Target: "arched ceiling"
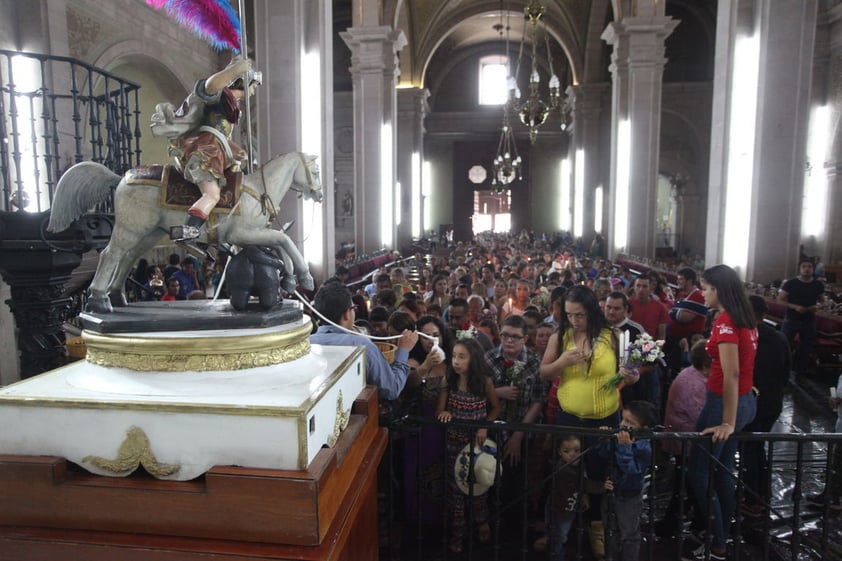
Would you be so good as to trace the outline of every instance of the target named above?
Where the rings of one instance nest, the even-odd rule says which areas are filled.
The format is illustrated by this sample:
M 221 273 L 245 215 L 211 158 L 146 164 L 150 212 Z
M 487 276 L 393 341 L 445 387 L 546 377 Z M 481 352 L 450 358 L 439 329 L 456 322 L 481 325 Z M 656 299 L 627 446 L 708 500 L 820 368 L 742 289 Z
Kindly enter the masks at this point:
M 403 29 L 409 44 L 400 52 L 401 84 L 421 86 L 427 82 L 426 72 L 432 57 L 447 58 L 449 54 L 470 51 L 469 47 L 488 42 L 505 43 L 505 30 L 501 36 L 499 25 L 507 26 L 510 46 L 515 56 L 527 25 L 523 12 L 530 0 L 386 0 L 385 13 L 393 16 L 396 27 Z M 541 0 L 545 10 L 543 22 L 549 34 L 562 48 L 567 60 L 557 62 L 571 67 L 573 79 L 578 80 L 584 73 L 587 46 L 593 16 L 604 22 L 607 0 Z

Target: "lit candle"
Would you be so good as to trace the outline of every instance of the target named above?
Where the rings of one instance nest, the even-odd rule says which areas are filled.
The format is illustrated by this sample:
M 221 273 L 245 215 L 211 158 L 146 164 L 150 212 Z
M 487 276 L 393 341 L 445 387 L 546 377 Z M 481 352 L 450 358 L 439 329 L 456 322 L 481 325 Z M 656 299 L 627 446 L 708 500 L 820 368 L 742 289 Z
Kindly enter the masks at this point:
M 368 300 L 367 301 L 367 309 L 369 312 L 371 311 L 372 303 L 370 299 Z
M 620 362 L 626 359 L 626 350 L 629 345 L 629 331 L 620 331 Z
M 508 311 L 511 311 L 512 309 L 512 305 L 513 301 L 511 297 L 509 297 L 508 300 Z

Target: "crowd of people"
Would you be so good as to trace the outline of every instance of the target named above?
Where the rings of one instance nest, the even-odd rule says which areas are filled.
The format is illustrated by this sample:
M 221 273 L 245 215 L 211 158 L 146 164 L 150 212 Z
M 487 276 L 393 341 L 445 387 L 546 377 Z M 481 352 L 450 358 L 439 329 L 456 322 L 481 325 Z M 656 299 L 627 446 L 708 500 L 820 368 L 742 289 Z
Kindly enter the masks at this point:
M 193 300 L 211 298 L 219 291 L 222 296 L 227 298 L 227 292 L 220 284 L 224 262 L 202 261 L 191 255 L 183 257 L 176 253 L 169 256 L 166 264 L 151 264 L 145 259 L 140 259 L 127 281 L 127 295 L 135 302 L 155 301 Z
M 701 542 L 682 554 L 685 559 L 726 559 L 731 521 L 738 507 L 746 517 L 768 514 L 770 472 L 762 442 L 748 443 L 741 455 L 746 501 L 735 505 L 735 431 L 768 432 L 779 416 L 790 371 L 806 372 L 824 285 L 814 277 L 813 261 L 802 259 L 797 277 L 781 283 L 775 297 L 786 309 L 780 331 L 763 322 L 768 299 L 753 293 L 730 267 L 718 265 L 704 269 L 697 257 L 675 265 L 672 284 L 660 272 L 631 270 L 628 262 L 614 263 L 600 256 L 568 244 L 563 237 L 484 235 L 469 245 L 455 245 L 447 256 L 417 254 L 412 258 L 377 270 L 364 282 L 352 282 L 343 266 L 315 294 L 318 329 L 310 338 L 314 344 L 364 346 L 368 382 L 379 387 L 382 423 L 389 424 L 410 413 L 439 421 L 440 428 L 407 437 L 401 470 L 404 482 L 425 481 L 400 486 L 407 518 L 419 514 L 426 523 L 447 524 L 451 552 L 461 552 L 469 538 L 489 542 L 493 515 L 517 524 L 525 511 L 538 534 L 532 546 L 562 560 L 563 544 L 574 521 L 585 521 L 594 559 L 639 559 L 644 482 L 649 466 L 666 462 L 688 470 L 686 491 L 676 482 L 674 496 L 689 496 L 690 511 L 679 513 L 676 500 L 656 527 L 663 536 L 678 533 L 679 514 L 689 514 Z M 139 263 L 130 286 L 137 301 L 206 298 L 221 290 L 222 267 L 173 254 L 166 266 Z M 446 423 L 497 420 L 522 426 L 549 423 L 583 432 L 544 441 L 529 430 L 476 430 Z M 664 359 L 635 365 L 626 361 L 627 346 L 648 337 L 660 343 Z M 705 446 L 665 438 L 652 443 L 645 432 L 657 427 L 669 432 L 693 432 L 711 436 Z M 839 512 L 842 484 L 833 480 L 819 501 L 829 500 L 832 512 Z M 487 491 L 497 485 L 505 508 L 497 514 L 490 508 Z M 393 338 L 394 352 L 390 362 L 370 338 Z M 454 478 L 441 482 L 442 465 L 455 466 Z M 790 345 L 797 340 L 802 350 L 791 363 Z M 833 454 L 837 474 L 842 472 L 842 450 Z M 510 507 L 525 501 L 525 510 Z
M 460 553 L 471 536 L 484 543 L 491 538 L 488 487 L 499 484 L 504 507 L 498 514 L 503 518 L 521 509 L 505 507 L 522 500 L 539 533 L 535 549 L 551 548 L 553 559 L 562 559 L 562 546 L 573 520 L 580 515 L 587 525 L 594 559 L 639 559 L 644 479 L 652 457 L 689 466 L 690 493 L 702 541 L 681 555 L 689 560 L 706 558 L 705 531 L 711 559 L 725 559 L 731 520 L 738 505 L 746 515 L 760 515 L 769 504 L 763 479 L 769 477 L 762 445 L 746 452 L 741 466 L 756 476 L 747 487 L 745 504 L 735 505 L 735 440 L 728 437 L 740 430 L 768 431 L 780 413 L 783 389 L 790 375 L 789 349 L 785 335 L 763 324 L 765 299 L 748 295 L 735 270 L 721 264 L 703 270 L 679 265 L 674 286 L 657 273 L 636 274 L 626 267 L 562 244 L 558 237 L 516 236 L 488 235 L 454 249 L 448 257 L 422 257 L 374 272 L 369 283 L 350 284 L 343 267 L 319 290 L 343 290 L 344 326 L 365 336 L 401 336 L 391 370 L 398 378 L 384 397 L 382 413 L 386 423 L 408 413 L 431 417 L 444 424 L 458 420 L 499 420 L 522 425 L 543 423 L 585 429 L 581 436 L 536 442 L 530 431 L 447 428 L 446 447 L 441 447 L 441 434 L 406 447 L 404 499 L 408 518 L 421 511 L 425 522 L 447 523 L 450 551 Z M 641 366 L 624 363 L 621 342 L 633 342 L 642 336 L 663 342 L 664 359 Z M 706 447 L 662 439 L 657 447 L 640 431 L 661 426 L 668 432 L 691 431 L 711 436 Z M 456 463 L 457 473 L 453 481 L 414 483 L 415 479 L 441 475 L 441 462 Z M 469 462 L 478 470 L 470 486 L 458 478 L 459 462 Z M 489 454 L 501 463 L 501 471 L 478 472 Z M 676 532 L 674 517 L 661 521 L 660 531 Z M 446 520 L 436 519 L 435 502 L 446 509 Z M 809 307 L 795 302 L 793 312 L 809 313 Z M 406 339 L 411 332 L 424 334 L 413 342 Z M 832 495 L 833 509 L 839 508 L 839 495 Z M 578 483 L 581 469 L 585 494 Z M 712 470 L 712 463 L 728 469 Z

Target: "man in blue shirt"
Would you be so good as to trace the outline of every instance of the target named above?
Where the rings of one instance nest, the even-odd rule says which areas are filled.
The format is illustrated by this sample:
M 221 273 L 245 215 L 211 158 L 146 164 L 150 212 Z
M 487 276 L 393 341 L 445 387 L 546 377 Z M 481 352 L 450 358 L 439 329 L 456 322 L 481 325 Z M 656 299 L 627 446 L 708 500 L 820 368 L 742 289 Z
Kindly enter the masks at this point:
M 397 341 L 397 348 L 393 363 L 390 365 L 378 347 L 367 338 L 354 332 L 355 310 L 351 293 L 344 284 L 334 281 L 329 281 L 322 286 L 315 296 L 314 308 L 327 319 L 341 327 L 328 324 L 321 325 L 316 332 L 309 337 L 312 344 L 329 345 L 361 346 L 365 348 L 366 382 L 378 386 L 380 400 L 394 400 L 400 395 L 409 373 L 408 354 L 418 341 L 418 332 L 405 330 Z
M 179 300 L 185 300 L 189 294 L 195 290 L 199 289 L 197 274 L 194 261 L 189 257 L 185 257 L 181 264 L 181 268 L 173 273 L 171 277 L 178 280 L 180 286 L 178 297 Z

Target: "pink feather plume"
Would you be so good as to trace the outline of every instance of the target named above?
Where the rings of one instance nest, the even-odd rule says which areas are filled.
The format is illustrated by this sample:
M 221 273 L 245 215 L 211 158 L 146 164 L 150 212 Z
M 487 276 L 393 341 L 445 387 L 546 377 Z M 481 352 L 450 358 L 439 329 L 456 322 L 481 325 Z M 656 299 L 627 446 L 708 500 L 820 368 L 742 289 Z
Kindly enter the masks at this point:
M 240 24 L 238 15 L 227 0 L 146 0 L 147 4 L 158 10 L 163 8 L 165 12 L 183 27 L 210 43 L 216 50 L 229 49 L 239 53 L 240 47 Z

